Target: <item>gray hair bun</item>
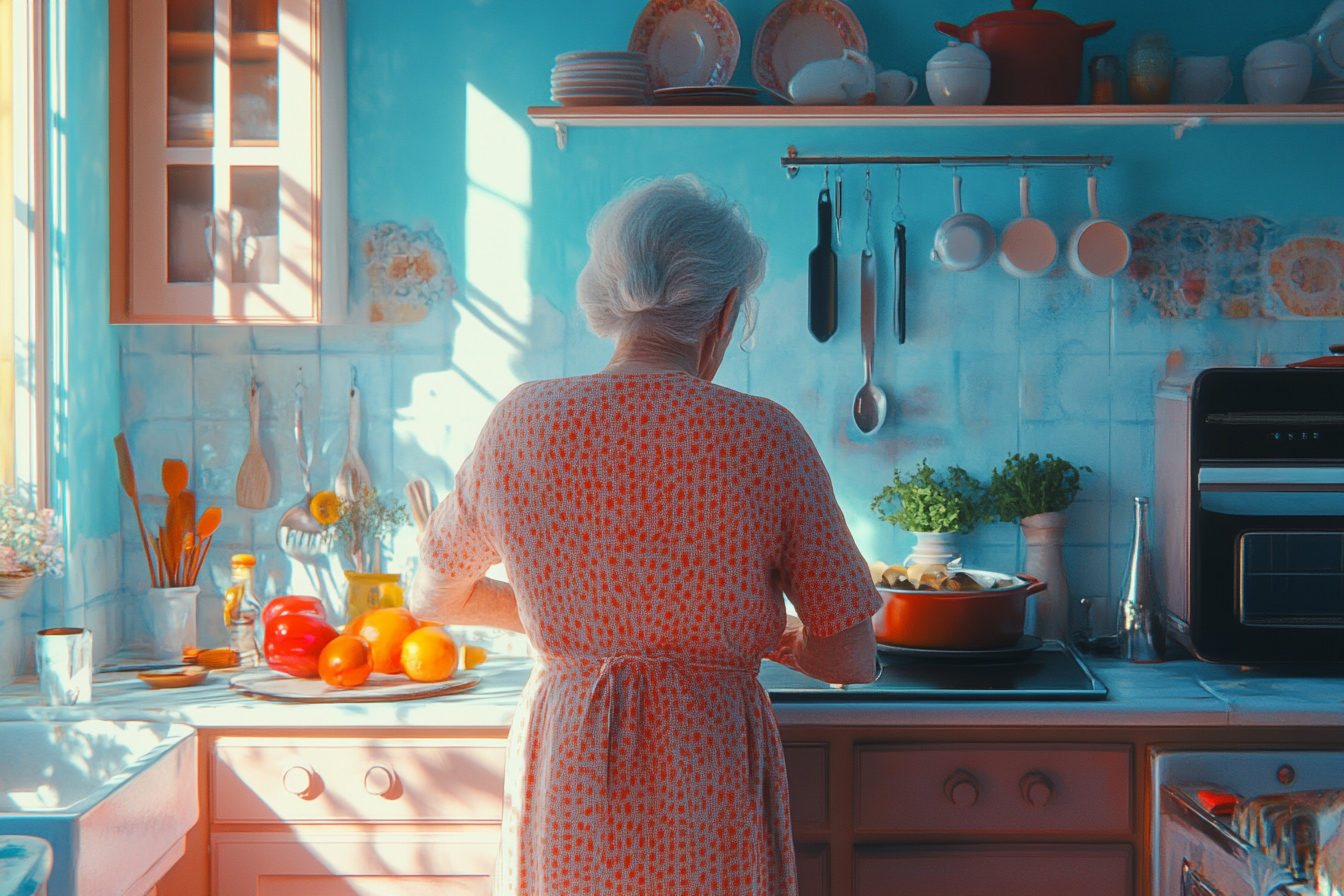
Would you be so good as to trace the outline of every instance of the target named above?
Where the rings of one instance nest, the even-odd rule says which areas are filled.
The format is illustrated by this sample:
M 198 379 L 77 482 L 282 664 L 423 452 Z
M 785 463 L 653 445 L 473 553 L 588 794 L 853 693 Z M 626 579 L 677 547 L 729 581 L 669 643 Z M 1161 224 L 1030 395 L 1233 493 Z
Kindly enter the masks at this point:
M 754 323 L 754 292 L 764 277 L 766 243 L 752 233 L 743 208 L 689 174 L 638 185 L 603 208 L 588 229 L 591 257 L 578 279 L 578 300 L 595 334 L 616 340 L 625 335 L 637 335 L 694 345 L 715 324 L 731 289 L 739 289 L 738 308 L 746 307 L 748 333 Z

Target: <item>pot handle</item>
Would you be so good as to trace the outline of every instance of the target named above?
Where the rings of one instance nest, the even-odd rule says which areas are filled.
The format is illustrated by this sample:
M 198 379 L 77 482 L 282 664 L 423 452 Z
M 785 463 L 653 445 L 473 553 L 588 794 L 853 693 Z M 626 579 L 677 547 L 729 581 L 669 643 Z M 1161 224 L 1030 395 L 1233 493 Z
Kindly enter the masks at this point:
M 935 30 L 951 37 L 959 41 L 963 41 L 963 28 L 947 22 L 938 21 L 934 23 Z
M 1080 27 L 1084 40 L 1099 36 L 1108 32 L 1114 28 L 1116 24 L 1116 20 L 1106 20 Z
M 1020 574 L 1017 576 L 1028 583 L 1025 593 L 1026 596 L 1034 595 L 1048 589 L 1048 584 L 1035 577 L 1025 574 Z

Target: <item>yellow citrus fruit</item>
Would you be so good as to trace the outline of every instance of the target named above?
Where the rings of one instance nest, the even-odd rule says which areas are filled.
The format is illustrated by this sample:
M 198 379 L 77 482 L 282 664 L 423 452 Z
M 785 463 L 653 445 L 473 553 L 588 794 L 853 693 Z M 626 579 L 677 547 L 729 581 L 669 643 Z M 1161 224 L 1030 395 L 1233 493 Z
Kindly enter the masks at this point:
M 402 644 L 400 658 L 402 667 L 409 678 L 421 682 L 440 682 L 450 679 L 458 667 L 458 648 L 454 641 L 442 627 L 422 627 L 407 635 Z
M 364 613 L 346 626 L 343 633 L 359 635 L 369 642 L 372 650 L 373 671 L 382 674 L 398 674 L 403 671 L 400 658 L 403 641 L 420 626 L 418 622 L 405 608 L 381 608 Z
M 468 670 L 475 668 L 485 662 L 487 658 L 487 653 L 485 649 L 475 645 L 465 645 L 462 649 L 461 664 L 463 669 Z
M 343 514 L 341 500 L 333 491 L 321 491 L 314 495 L 310 503 L 310 511 L 316 520 L 324 526 L 330 525 L 340 520 Z

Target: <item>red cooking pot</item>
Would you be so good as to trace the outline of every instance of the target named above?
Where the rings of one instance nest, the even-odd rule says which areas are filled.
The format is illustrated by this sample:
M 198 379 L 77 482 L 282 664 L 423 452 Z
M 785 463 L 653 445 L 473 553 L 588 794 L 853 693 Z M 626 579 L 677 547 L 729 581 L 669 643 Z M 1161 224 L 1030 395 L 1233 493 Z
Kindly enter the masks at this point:
M 991 58 L 991 87 L 987 102 L 996 105 L 1070 105 L 1078 102 L 1083 66 L 1083 44 L 1086 39 L 1104 34 L 1116 25 L 1113 19 L 1082 26 L 1058 12 L 1034 9 L 1036 0 L 1011 0 L 1014 8 L 979 16 L 967 26 L 961 27 L 945 22 L 935 22 L 935 29 L 963 42 L 973 43 Z
M 1046 589 L 1046 584 L 1029 575 L 1009 576 L 974 570 L 958 570 L 967 573 L 983 585 L 1006 583 L 1004 587 L 989 587 L 979 592 L 946 592 L 877 587 L 884 606 L 873 618 L 876 640 L 883 644 L 914 648 L 960 650 L 985 650 L 1009 647 L 1018 642 L 1023 635 L 1027 597 Z

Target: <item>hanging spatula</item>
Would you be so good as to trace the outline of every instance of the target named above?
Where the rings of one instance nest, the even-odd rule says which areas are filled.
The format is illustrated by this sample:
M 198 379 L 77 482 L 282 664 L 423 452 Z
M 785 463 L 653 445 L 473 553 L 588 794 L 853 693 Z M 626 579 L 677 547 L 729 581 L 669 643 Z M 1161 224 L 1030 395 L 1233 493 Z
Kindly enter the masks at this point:
M 832 246 L 832 208 L 829 188 L 823 187 L 818 199 L 818 243 L 809 256 L 809 328 L 813 336 L 820 342 L 825 342 L 835 333 L 837 325 L 837 258 Z
M 241 507 L 258 510 L 268 507 L 272 485 L 271 472 L 261 448 L 259 438 L 259 410 L 257 385 L 254 377 L 251 383 L 249 395 L 250 444 L 239 471 L 236 483 L 236 502 Z

